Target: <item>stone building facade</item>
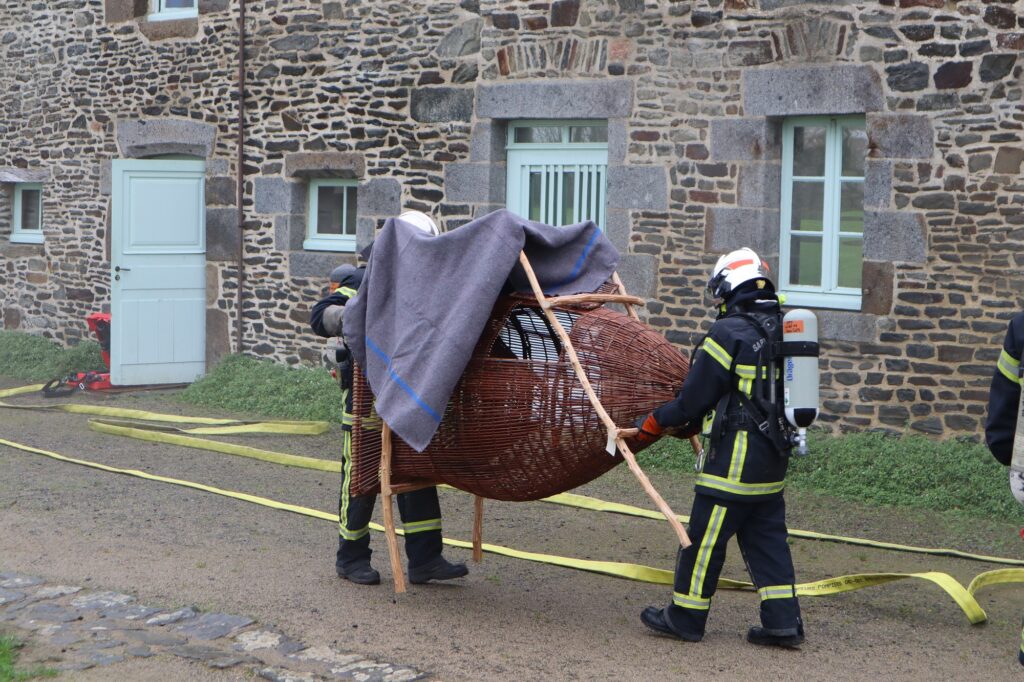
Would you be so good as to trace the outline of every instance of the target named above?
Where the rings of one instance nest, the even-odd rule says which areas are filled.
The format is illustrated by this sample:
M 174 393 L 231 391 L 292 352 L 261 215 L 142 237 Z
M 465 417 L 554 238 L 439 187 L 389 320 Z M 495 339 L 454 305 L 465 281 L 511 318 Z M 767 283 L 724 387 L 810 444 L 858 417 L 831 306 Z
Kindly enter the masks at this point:
M 859 310 L 818 309 L 825 345 L 823 422 L 835 430 L 878 428 L 950 436 L 980 433 L 989 382 L 1006 322 L 1024 303 L 1024 98 L 1024 3 L 998 0 L 551 0 L 248 0 L 245 4 L 245 128 L 241 231 L 237 216 L 240 0 L 198 0 L 198 16 L 153 22 L 147 0 L 57 0 L 0 3 L 0 287 L 4 328 L 37 332 L 66 343 L 85 335 L 84 314 L 110 305 L 111 161 L 173 154 L 205 160 L 207 363 L 235 350 L 239 239 L 244 250 L 243 351 L 291 364 L 318 362 L 320 342 L 307 332 L 306 319 L 331 267 L 355 255 L 304 249 L 308 183 L 319 177 L 348 178 L 358 184 L 358 242 L 366 243 L 383 220 L 407 207 L 430 211 L 449 230 L 506 203 L 507 125 L 520 119 L 607 121 L 606 232 L 620 250 L 629 287 L 650 298 L 647 321 L 686 350 L 710 320 L 702 290 L 710 264 L 724 250 L 750 244 L 778 265 L 784 170 L 783 125 L 791 116 L 862 116 L 867 145 L 863 173 L 862 293 Z M 12 242 L 12 200 L 19 182 L 41 184 L 43 244 Z

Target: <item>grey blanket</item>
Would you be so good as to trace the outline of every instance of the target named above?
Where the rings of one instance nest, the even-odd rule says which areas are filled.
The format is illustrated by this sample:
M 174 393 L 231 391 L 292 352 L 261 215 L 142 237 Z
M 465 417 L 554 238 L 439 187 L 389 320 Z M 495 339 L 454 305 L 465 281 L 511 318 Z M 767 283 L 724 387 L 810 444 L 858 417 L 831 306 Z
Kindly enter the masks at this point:
M 546 294 L 556 295 L 594 291 L 610 277 L 618 263 L 619 253 L 592 221 L 557 228 L 527 220 L 501 209 L 437 237 L 430 237 L 404 221 L 389 219 L 374 244 L 360 291 L 345 307 L 343 328 L 346 342 L 364 372 L 376 400 L 376 409 L 396 434 L 417 451 L 425 450 L 438 427 L 452 392 L 469 361 L 495 303 L 507 280 L 515 291 L 532 291 L 517 258 L 524 249 Z

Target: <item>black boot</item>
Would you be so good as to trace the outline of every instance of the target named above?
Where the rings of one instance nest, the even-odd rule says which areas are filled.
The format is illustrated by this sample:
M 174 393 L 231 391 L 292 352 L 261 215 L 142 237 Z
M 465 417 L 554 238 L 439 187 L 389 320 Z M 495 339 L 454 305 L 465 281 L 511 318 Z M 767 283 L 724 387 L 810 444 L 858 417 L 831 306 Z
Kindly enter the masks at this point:
M 337 575 L 342 578 L 357 584 L 368 585 L 375 585 L 380 583 L 380 575 L 378 571 L 372 568 L 368 560 L 364 562 L 357 562 L 344 566 L 336 565 Z
M 772 631 L 759 626 L 754 626 L 749 629 L 747 635 L 747 641 L 754 644 L 769 646 L 776 646 L 786 648 L 798 648 L 805 640 L 802 624 L 799 624 L 795 630 Z
M 442 556 L 438 556 L 432 560 L 418 567 L 409 566 L 409 581 L 413 584 L 423 584 L 433 580 L 448 580 L 463 577 L 468 574 L 468 567 L 463 563 L 454 564 L 449 562 Z
M 666 614 L 664 609 L 652 606 L 645 608 L 641 614 L 641 620 L 645 626 L 659 633 L 690 642 L 698 642 L 702 640 L 703 635 L 689 632 L 680 632 L 673 629 Z

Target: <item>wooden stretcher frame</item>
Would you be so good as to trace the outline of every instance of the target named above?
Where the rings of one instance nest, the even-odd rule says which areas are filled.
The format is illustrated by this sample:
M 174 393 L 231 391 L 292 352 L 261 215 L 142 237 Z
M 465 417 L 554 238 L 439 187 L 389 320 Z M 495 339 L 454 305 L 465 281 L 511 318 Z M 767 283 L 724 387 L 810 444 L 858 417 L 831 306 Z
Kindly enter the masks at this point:
M 640 319 L 634 306 L 646 304 L 643 299 L 628 294 L 617 272 L 613 272 L 612 281 L 618 289 L 619 294 L 583 294 L 549 297 L 545 296 L 525 252 L 520 252 L 519 262 L 525 272 L 537 301 L 559 338 L 585 392 L 608 433 L 608 442 L 614 444 L 645 491 L 669 523 L 683 548 L 690 546 L 691 542 L 684 528 L 671 508 L 654 487 L 637 462 L 634 454 L 624 440 L 637 434 L 636 428 L 619 428 L 600 402 L 580 362 L 570 337 L 552 310 L 555 306 L 579 303 L 621 303 L 633 319 Z M 392 434 L 390 427 L 384 422 L 381 429 L 382 450 L 380 475 L 384 525 L 396 593 L 406 592 L 405 578 L 398 549 L 392 502 L 393 495 L 426 487 L 432 484 L 391 485 Z M 483 497 L 474 496 L 473 559 L 476 563 L 482 561 L 482 531 Z M 701 450 L 695 437 L 690 440 L 696 454 Z

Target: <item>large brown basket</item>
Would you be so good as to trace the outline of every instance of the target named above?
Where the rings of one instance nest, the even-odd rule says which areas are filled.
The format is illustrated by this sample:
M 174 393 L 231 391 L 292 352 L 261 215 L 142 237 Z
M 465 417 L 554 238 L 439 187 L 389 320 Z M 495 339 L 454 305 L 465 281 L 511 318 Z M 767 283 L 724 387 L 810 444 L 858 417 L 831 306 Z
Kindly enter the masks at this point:
M 587 397 L 557 336 L 534 298 L 518 295 L 499 299 L 464 374 L 454 390 L 437 433 L 425 451 L 419 454 L 399 439 L 394 439 L 391 481 L 393 485 L 424 483 L 445 483 L 482 497 L 511 501 L 535 500 L 569 490 L 596 478 L 623 461 L 620 455 L 611 456 L 606 452 L 607 432 Z M 567 331 L 588 377 L 605 409 L 618 425 L 632 425 L 637 418 L 674 397 L 688 371 L 688 360 L 659 334 L 637 320 L 600 304 L 554 307 L 555 314 Z M 373 408 L 373 396 L 358 366 L 354 376 L 351 489 L 355 496 L 380 490 L 381 422 Z

